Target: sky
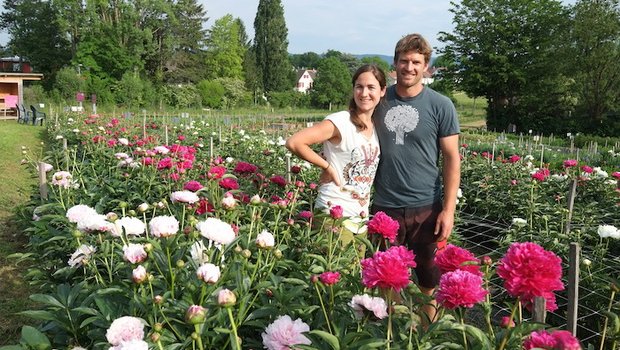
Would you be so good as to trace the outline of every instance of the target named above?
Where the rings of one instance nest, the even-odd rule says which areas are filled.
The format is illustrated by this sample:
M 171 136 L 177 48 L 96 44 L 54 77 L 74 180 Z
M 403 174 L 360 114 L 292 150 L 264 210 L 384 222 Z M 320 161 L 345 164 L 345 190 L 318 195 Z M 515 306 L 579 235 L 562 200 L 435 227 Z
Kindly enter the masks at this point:
M 440 31 L 452 32 L 453 28 L 450 0 L 282 0 L 286 24 L 288 29 L 289 53 L 298 54 L 307 52 L 324 53 L 331 49 L 352 54 L 375 54 L 392 56 L 395 44 L 405 34 L 418 32 L 423 35 L 435 49 L 444 46 L 437 38 Z M 248 37 L 254 37 L 254 20 L 259 0 L 198 0 L 204 7 L 207 13 L 206 29 L 210 27 L 216 20 L 228 14 L 241 19 L 245 24 Z M 6 33 L 0 33 L 0 44 L 5 44 L 8 40 Z M 566 5 L 576 0 L 562 0 Z

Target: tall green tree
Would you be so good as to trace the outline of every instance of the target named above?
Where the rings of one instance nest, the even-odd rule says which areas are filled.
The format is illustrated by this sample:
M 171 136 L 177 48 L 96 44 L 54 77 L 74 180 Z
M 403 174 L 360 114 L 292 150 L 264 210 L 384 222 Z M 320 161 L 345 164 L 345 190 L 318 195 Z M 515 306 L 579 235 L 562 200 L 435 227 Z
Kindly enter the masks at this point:
M 455 70 L 446 72 L 445 76 L 459 82 L 459 88 L 472 97 L 484 96 L 488 99 L 487 126 L 492 129 L 504 129 L 510 124 L 515 124 L 520 129 L 532 129 L 542 131 L 562 124 L 551 122 L 569 115 L 570 105 L 570 78 L 563 75 L 565 58 L 569 21 L 568 10 L 557 0 L 532 1 L 528 0 L 464 0 L 459 3 L 453 3 L 451 10 L 454 16 L 455 30 L 451 33 L 441 33 L 440 40 L 447 44 L 443 51 L 447 60 L 459 63 Z
M 53 82 L 55 73 L 61 68 L 68 63 L 71 58 L 69 44 L 64 33 L 59 25 L 58 11 L 54 6 L 53 2 L 38 0 L 4 0 L 4 11 L 0 16 L 0 24 L 8 33 L 10 37 L 8 47 L 12 53 L 30 61 L 36 72 L 43 73 L 49 82 Z
M 314 52 L 308 52 L 301 54 L 291 54 L 289 57 L 291 64 L 296 68 L 316 69 L 320 60 L 321 60 L 321 56 Z
M 616 135 L 620 132 L 620 61 L 620 8 L 618 0 L 581 0 L 576 3 L 574 9 L 573 28 L 571 37 L 574 46 L 574 53 L 569 56 L 572 60 L 571 71 L 576 72 L 576 79 L 579 83 L 575 86 L 578 96 L 577 114 L 583 131 L 603 134 Z
M 255 32 L 254 43 L 254 51 L 256 62 L 257 73 L 261 87 L 265 92 L 280 91 L 285 91 L 293 88 L 290 79 L 290 75 L 292 68 L 288 59 L 288 41 L 287 37 L 288 33 L 284 16 L 284 10 L 280 0 L 260 0 L 259 3 L 254 23 Z
M 173 12 L 173 19 L 171 28 L 167 36 L 167 42 L 170 46 L 171 56 L 165 60 L 165 65 L 164 80 L 168 83 L 196 83 L 204 78 L 204 58 L 203 49 L 205 45 L 206 37 L 206 30 L 203 29 L 204 24 L 207 20 L 205 8 L 195 0 L 176 0 L 172 8 Z
M 207 78 L 210 80 L 217 78 L 228 78 L 243 79 L 243 60 L 245 56 L 247 35 L 241 33 L 242 27 L 240 27 L 240 21 L 233 19 L 232 15 L 228 14 L 223 17 L 215 21 L 207 36 L 206 61 Z
M 391 65 L 379 56 L 366 56 L 368 57 L 363 57 L 360 61 L 361 64 L 374 64 L 381 68 L 386 75 L 390 71 Z
M 316 105 L 323 108 L 328 107 L 331 111 L 332 105 L 343 105 L 347 103 L 351 94 L 351 80 L 352 76 L 347 66 L 336 57 L 329 57 L 321 60 L 318 65 L 316 78 L 311 91 L 313 103 Z

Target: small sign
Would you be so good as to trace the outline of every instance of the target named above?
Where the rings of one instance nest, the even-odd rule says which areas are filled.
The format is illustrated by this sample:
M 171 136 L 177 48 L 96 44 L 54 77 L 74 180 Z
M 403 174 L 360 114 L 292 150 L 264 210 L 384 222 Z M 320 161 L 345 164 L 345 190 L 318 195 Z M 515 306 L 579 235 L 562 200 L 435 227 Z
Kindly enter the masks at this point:
M 91 102 L 94 104 L 96 104 L 97 100 L 97 98 L 96 94 L 91 94 Z
M 76 93 L 76 100 L 79 102 L 83 102 L 85 98 L 85 94 L 83 92 L 80 92 Z

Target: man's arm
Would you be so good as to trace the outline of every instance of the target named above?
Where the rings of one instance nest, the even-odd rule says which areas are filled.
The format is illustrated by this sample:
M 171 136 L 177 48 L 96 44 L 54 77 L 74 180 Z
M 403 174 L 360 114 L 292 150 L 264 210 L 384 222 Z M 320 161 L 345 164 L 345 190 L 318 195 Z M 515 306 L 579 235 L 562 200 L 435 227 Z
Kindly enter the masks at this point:
M 439 236 L 438 241 L 447 239 L 451 234 L 454 224 L 454 217 L 456 209 L 456 204 L 457 194 L 460 184 L 460 156 L 458 146 L 459 134 L 448 136 L 440 139 L 440 147 L 443 158 L 443 188 L 444 192 L 443 209 L 438 217 L 435 229 L 435 234 Z

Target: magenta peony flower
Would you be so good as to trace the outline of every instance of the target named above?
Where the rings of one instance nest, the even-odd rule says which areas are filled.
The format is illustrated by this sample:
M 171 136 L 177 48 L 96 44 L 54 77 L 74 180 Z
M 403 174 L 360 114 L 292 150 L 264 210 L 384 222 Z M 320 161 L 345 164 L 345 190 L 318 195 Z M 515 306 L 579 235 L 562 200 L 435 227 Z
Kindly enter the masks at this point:
M 144 325 L 141 319 L 129 316 L 125 316 L 114 320 L 106 332 L 106 338 L 110 344 L 117 346 L 124 342 L 135 340 L 142 340 L 144 336 L 144 330 L 143 332 Z
M 577 160 L 571 159 L 567 159 L 569 160 L 565 160 L 563 163 L 564 168 L 568 168 L 573 167 L 577 165 Z
M 573 336 L 571 332 L 564 330 L 553 331 L 552 335 L 556 342 L 556 348 L 563 350 L 581 350 L 582 348 L 580 343 L 578 339 Z
M 379 210 L 367 224 L 368 232 L 372 234 L 375 233 L 382 235 L 384 238 L 388 239 L 390 243 L 394 243 L 397 236 L 399 227 L 399 223 L 383 212 Z
M 323 272 L 320 276 L 319 274 L 319 278 L 323 284 L 328 285 L 333 285 L 337 283 L 340 279 L 340 273 L 338 272 L 333 272 L 329 271 L 327 272 Z
M 612 177 L 613 177 L 620 180 L 620 173 L 619 171 L 615 171 L 617 172 L 612 173 Z
M 445 273 L 441 277 L 439 287 L 437 294 L 437 301 L 443 306 L 448 309 L 454 309 L 458 307 L 463 307 L 470 308 L 482 301 L 488 293 L 482 286 L 483 280 L 481 276 L 464 270 L 457 270 Z
M 581 169 L 584 173 L 589 174 L 591 174 L 593 172 L 593 168 L 589 166 L 585 165 L 581 167 Z
M 236 165 L 233 171 L 234 172 L 242 175 L 255 173 L 258 169 L 258 167 L 252 164 L 246 162 L 240 161 L 236 164 Z
M 515 163 L 517 162 L 522 158 L 518 155 L 513 155 L 511 156 L 510 156 L 508 160 L 509 160 L 510 163 Z
M 536 349 L 544 349 L 551 350 L 555 349 L 556 341 L 551 334 L 544 330 L 539 330 L 541 331 L 532 332 L 528 338 L 523 342 L 523 350 Z
M 265 329 L 265 333 L 262 333 L 263 345 L 269 350 L 285 350 L 294 349 L 294 345 L 302 344 L 311 345 L 311 341 L 302 333 L 310 331 L 309 326 L 300 319 L 292 320 L 290 316 L 285 315 L 279 317 Z
M 504 280 L 504 286 L 510 295 L 514 297 L 518 297 L 528 309 L 531 309 L 535 297 L 540 296 L 546 299 L 546 310 L 553 311 L 557 309 L 554 291 L 565 289 L 561 281 L 562 270 L 561 259 L 552 252 L 547 251 L 537 244 L 530 242 L 524 243 L 513 243 L 509 248 L 505 256 L 500 260 L 496 270 L 498 275 Z
M 160 160 L 157 165 L 157 169 L 159 170 L 168 169 L 172 168 L 173 162 L 172 164 L 172 159 L 169 157 L 167 157 Z
M 275 175 L 270 178 L 270 180 L 271 182 L 283 188 L 285 187 L 287 182 L 285 178 L 283 176 L 277 175 Z
M 304 220 L 309 221 L 313 218 L 313 213 L 310 211 L 302 211 L 298 213 L 299 218 L 300 218 Z
M 531 174 L 532 179 L 536 180 L 540 182 L 543 182 L 550 174 L 549 170 L 545 168 L 541 169 L 539 169 L 539 170 Z
M 226 174 L 227 169 L 225 167 L 221 166 L 213 166 L 208 170 L 207 174 L 207 178 L 210 179 L 218 179 L 222 178 L 224 174 Z
M 410 269 L 416 266 L 414 253 L 403 246 L 394 246 L 385 251 L 380 251 L 374 254 L 373 258 L 368 258 L 361 261 L 362 271 L 362 282 L 366 287 L 371 288 L 377 287 L 382 288 L 391 288 L 398 292 L 410 283 L 409 279 L 411 274 Z
M 467 271 L 480 276 L 483 274 L 480 270 L 480 260 L 476 258 L 472 253 L 465 249 L 451 244 L 448 244 L 441 252 L 436 255 L 435 262 L 443 273 L 459 270 Z
M 332 206 L 329 211 L 331 217 L 336 220 L 337 219 L 339 219 L 343 217 L 343 209 L 341 206 L 337 205 L 336 206 Z
M 220 180 L 219 185 L 219 186 L 227 190 L 235 190 L 239 188 L 239 185 L 236 179 L 230 177 Z
M 203 186 L 200 182 L 193 180 L 192 180 L 185 183 L 183 189 L 186 190 L 190 191 L 195 192 L 203 188 Z

